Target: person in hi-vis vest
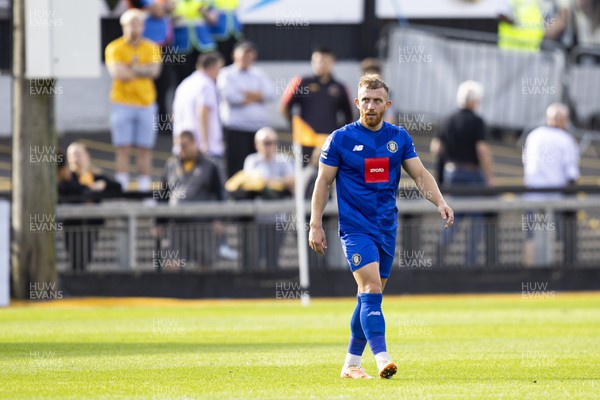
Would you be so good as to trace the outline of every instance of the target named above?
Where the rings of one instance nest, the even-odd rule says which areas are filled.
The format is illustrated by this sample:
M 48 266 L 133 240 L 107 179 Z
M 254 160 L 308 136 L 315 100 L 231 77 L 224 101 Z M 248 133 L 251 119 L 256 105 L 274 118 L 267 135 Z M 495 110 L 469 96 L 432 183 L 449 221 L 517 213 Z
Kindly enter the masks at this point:
M 500 48 L 507 50 L 526 51 L 535 52 L 539 51 L 544 35 L 544 20 L 538 0 L 501 0 L 501 6 L 498 12 L 499 21 L 498 32 L 498 44 Z
M 239 6 L 239 0 L 213 0 L 212 3 L 214 8 L 213 10 L 216 15 L 216 21 L 211 24 L 211 31 L 213 39 L 216 43 L 218 51 L 224 56 L 226 65 L 233 63 L 232 54 L 236 42 L 243 38 L 242 25 L 237 16 L 237 10 Z
M 199 54 L 216 50 L 216 45 L 211 34 L 210 25 L 216 22 L 217 16 L 212 10 L 213 4 L 213 0 L 176 0 L 175 8 L 172 14 L 173 18 L 174 34 L 173 45 L 177 52 L 186 55 L 184 64 L 177 67 L 177 82 L 178 84 L 195 70 L 195 63 Z

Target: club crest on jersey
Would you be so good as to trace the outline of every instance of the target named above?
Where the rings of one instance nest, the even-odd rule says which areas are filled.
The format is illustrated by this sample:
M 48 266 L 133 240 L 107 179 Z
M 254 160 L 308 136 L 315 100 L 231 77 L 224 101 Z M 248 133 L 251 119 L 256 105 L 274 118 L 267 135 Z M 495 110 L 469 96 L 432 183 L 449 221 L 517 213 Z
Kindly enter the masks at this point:
M 361 255 L 357 253 L 356 253 L 352 255 L 352 262 L 354 266 L 357 266 L 361 263 L 362 259 Z
M 387 144 L 387 148 L 391 153 L 395 153 L 398 149 L 398 147 L 397 143 L 393 141 L 389 141 Z

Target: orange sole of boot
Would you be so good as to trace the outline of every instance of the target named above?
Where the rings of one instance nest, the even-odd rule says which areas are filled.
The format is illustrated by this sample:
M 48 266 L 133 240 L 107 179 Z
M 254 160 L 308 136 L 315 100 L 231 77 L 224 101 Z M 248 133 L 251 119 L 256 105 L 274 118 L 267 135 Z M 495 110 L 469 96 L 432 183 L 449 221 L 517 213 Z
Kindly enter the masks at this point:
M 396 374 L 397 370 L 397 367 L 393 362 L 388 364 L 380 371 L 379 375 L 381 378 L 388 379 L 392 378 L 392 376 Z

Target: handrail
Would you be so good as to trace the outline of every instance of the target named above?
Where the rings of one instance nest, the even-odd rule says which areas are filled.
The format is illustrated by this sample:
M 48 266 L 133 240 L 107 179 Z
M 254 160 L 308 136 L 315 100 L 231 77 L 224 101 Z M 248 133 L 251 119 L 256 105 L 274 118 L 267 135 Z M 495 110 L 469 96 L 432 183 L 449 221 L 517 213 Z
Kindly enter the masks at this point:
M 162 205 L 151 206 L 128 202 L 107 202 L 95 205 L 58 205 L 57 210 L 58 216 L 63 219 L 110 218 L 175 218 L 208 217 L 218 218 L 253 217 L 257 215 L 267 215 L 281 213 L 295 213 L 295 204 L 293 199 L 275 201 L 205 202 L 189 203 L 176 206 Z M 501 198 L 461 198 L 449 196 L 446 199 L 456 212 L 474 212 L 497 213 L 503 211 L 520 211 L 534 209 L 542 209 L 548 212 L 561 211 L 577 211 L 583 209 L 595 209 L 600 208 L 600 195 L 588 195 L 577 197 L 570 196 L 557 199 L 531 200 L 516 196 L 505 196 Z M 422 198 L 413 200 L 399 199 L 397 205 L 400 215 L 423 214 L 434 214 L 438 211 L 431 203 Z M 337 205 L 334 201 L 330 201 L 325 210 L 325 216 L 337 216 Z M 307 200 L 306 209 L 310 210 L 310 205 Z

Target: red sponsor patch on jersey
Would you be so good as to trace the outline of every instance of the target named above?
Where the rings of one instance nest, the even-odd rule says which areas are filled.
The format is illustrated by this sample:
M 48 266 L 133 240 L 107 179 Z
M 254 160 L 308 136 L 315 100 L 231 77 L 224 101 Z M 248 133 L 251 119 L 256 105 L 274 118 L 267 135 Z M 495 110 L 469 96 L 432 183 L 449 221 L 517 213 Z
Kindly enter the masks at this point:
M 389 182 L 389 158 L 385 157 L 378 158 L 365 158 L 365 183 L 370 183 Z

